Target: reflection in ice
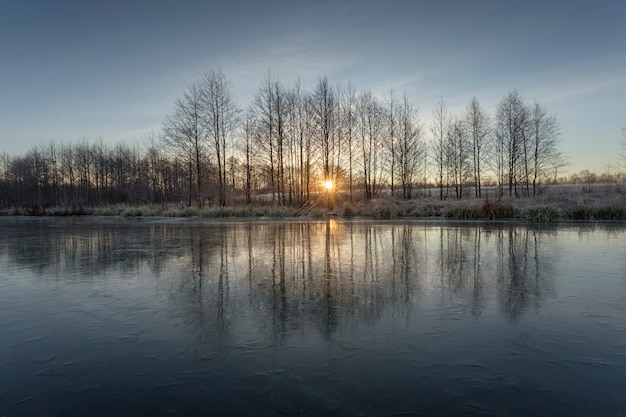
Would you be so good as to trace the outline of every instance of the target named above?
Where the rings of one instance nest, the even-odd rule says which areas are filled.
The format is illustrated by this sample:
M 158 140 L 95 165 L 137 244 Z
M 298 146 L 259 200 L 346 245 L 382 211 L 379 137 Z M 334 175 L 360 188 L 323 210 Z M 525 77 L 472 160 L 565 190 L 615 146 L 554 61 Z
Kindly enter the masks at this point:
M 0 303 L 3 313 L 0 337 L 0 415 L 40 413 L 45 404 L 45 414 L 167 414 L 274 415 L 304 413 L 332 415 L 457 414 L 494 415 L 587 415 L 624 408 L 623 389 L 625 331 L 624 229 L 620 226 L 578 226 L 545 228 L 513 224 L 382 223 L 337 221 L 196 223 L 153 221 L 4 219 L 0 226 Z

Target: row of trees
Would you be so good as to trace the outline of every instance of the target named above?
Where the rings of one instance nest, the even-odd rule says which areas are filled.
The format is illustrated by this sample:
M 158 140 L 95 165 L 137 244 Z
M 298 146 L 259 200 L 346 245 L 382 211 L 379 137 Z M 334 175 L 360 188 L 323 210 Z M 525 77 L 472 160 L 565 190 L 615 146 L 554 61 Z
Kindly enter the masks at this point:
M 10 157 L 7 153 L 0 154 L 0 207 L 23 207 L 98 206 L 108 204 L 124 203 L 135 204 L 159 202 L 180 198 L 179 190 L 184 184 L 184 170 L 176 158 L 170 159 L 166 158 L 158 144 L 153 141 L 151 145 L 143 147 L 121 143 L 114 146 L 107 145 L 101 141 L 93 143 L 82 142 L 77 144 L 52 142 L 36 146 L 22 156 Z
M 187 205 L 250 203 L 255 199 L 278 201 L 285 205 L 301 205 L 317 193 L 322 182 L 330 181 L 349 198 L 370 199 L 382 194 L 407 199 L 413 198 L 421 191 L 436 189 L 439 198 L 482 197 L 485 184 L 496 185 L 499 195 L 529 196 L 536 193 L 540 185 L 554 179 L 566 160 L 559 147 L 560 134 L 557 119 L 537 103 L 527 104 L 517 91 L 511 91 L 498 103 L 495 114 L 490 115 L 474 96 L 462 113 L 452 115 L 443 99 L 436 104 L 429 124 L 420 119 L 417 108 L 405 94 L 400 96 L 391 91 L 382 99 L 369 91 L 357 92 L 353 86 L 333 86 L 326 77 L 321 77 L 309 92 L 298 82 L 288 86 L 268 72 L 251 103 L 244 110 L 235 100 L 232 84 L 221 71 L 210 71 L 189 87 L 175 103 L 160 132 L 141 144 L 108 146 L 102 142 L 73 144 L 53 143 L 37 146 L 22 156 L 0 155 L 0 205 L 5 206 L 97 205 L 115 203 L 139 204 L 181 202 Z
M 566 165 L 565 156 L 559 147 L 560 139 L 560 129 L 556 117 L 550 114 L 537 102 L 527 105 L 518 91 L 511 91 L 498 103 L 494 119 L 481 107 L 479 102 L 474 96 L 466 107 L 465 115 L 450 115 L 443 100 L 439 102 L 433 112 L 432 134 L 433 140 L 433 154 L 437 171 L 436 178 L 441 199 L 445 198 L 452 186 L 457 199 L 466 196 L 472 189 L 474 197 L 482 197 L 484 179 L 495 180 L 500 196 L 507 192 L 509 196 L 535 196 L 541 183 L 556 181 L 559 169 Z

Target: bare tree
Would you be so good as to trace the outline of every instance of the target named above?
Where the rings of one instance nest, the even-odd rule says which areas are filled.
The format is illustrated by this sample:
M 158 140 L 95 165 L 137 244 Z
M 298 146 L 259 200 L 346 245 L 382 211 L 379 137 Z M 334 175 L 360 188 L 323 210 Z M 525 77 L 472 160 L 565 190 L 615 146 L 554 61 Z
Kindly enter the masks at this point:
M 205 111 L 204 107 L 205 101 L 203 89 L 195 82 L 184 95 L 182 99 L 176 100 L 174 104 L 174 112 L 167 117 L 163 125 L 163 137 L 166 144 L 174 153 L 186 163 L 188 180 L 188 206 L 192 206 L 194 181 L 195 180 L 197 204 L 202 204 L 202 162 L 205 157 L 208 137 L 204 120 Z
M 218 175 L 218 201 L 221 206 L 225 206 L 227 202 L 227 168 L 226 163 L 227 153 L 232 143 L 238 120 L 240 110 L 234 99 L 232 83 L 226 77 L 221 70 L 207 72 L 201 81 L 204 116 L 203 121 L 207 134 L 212 138 Z
M 256 127 L 255 138 L 260 152 L 264 153 L 267 159 L 269 174 L 269 185 L 271 189 L 272 196 L 272 200 L 276 200 L 276 167 L 275 134 L 274 130 L 275 124 L 274 120 L 275 116 L 274 95 L 273 89 L 274 83 L 271 76 L 271 72 L 267 71 L 263 84 L 259 89 L 256 95 L 252 106 L 253 112 L 255 118 L 254 125 Z
M 508 185 L 509 195 L 519 196 L 520 177 L 528 179 L 527 173 L 528 171 L 527 157 L 528 151 L 528 145 L 529 111 L 521 95 L 516 90 L 512 90 L 497 104 L 496 117 L 498 128 L 498 132 L 506 150 L 507 163 L 506 172 L 508 180 Z
M 490 134 L 491 124 L 489 116 L 481 107 L 477 98 L 473 97 L 467 107 L 465 121 L 471 141 L 472 159 L 472 168 L 473 180 L 475 191 L 475 197 L 482 197 L 482 167 L 485 154 L 485 148 L 488 136 Z
M 348 186 L 350 199 L 353 199 L 353 187 L 354 181 L 353 174 L 354 170 L 353 166 L 354 158 L 354 150 L 355 130 L 357 118 L 356 113 L 356 95 L 354 87 L 349 83 L 347 88 L 341 96 L 341 112 L 342 126 L 344 130 L 346 152 L 348 161 Z
M 73 149 L 72 144 L 68 144 L 66 145 L 61 145 L 60 158 L 60 170 L 64 185 L 63 188 L 62 197 L 64 204 L 69 205 L 72 203 L 75 197 L 75 189 L 76 185 Z
M 498 124 L 495 128 L 490 149 L 488 161 L 491 166 L 496 178 L 497 186 L 497 196 L 501 198 L 504 194 L 504 187 L 507 180 L 506 175 L 507 158 L 506 153 L 506 138 L 505 127 Z
M 275 117 L 273 118 L 275 125 L 274 130 L 276 138 L 277 173 L 277 177 L 278 193 L 280 201 L 284 204 L 286 200 L 285 196 L 286 176 L 285 172 L 286 168 L 286 161 L 285 154 L 287 154 L 286 126 L 288 107 L 288 99 L 286 89 L 278 80 L 273 83 L 272 89 L 274 110 Z
M 410 199 L 412 190 L 414 186 L 416 177 L 418 173 L 418 168 L 423 158 L 424 153 L 422 138 L 422 127 L 417 117 L 417 111 L 410 102 L 406 94 L 404 94 L 398 112 L 398 140 L 396 158 L 399 172 L 400 184 L 402 191 L 402 197 L 406 199 Z
M 358 123 L 358 127 L 361 145 L 361 153 L 364 193 L 366 199 L 371 199 L 377 194 L 382 176 L 381 157 L 381 145 L 384 123 L 384 110 L 381 105 L 371 92 L 367 91 L 360 94 L 357 103 Z
M 566 164 L 565 157 L 559 147 L 560 131 L 560 127 L 555 115 L 548 114 L 546 110 L 535 101 L 530 112 L 529 128 L 530 140 L 530 144 L 532 148 L 532 185 L 533 195 L 536 195 L 538 187 L 542 178 L 549 178 L 553 175 L 556 176 L 557 170 Z
M 319 79 L 311 96 L 310 102 L 313 113 L 313 124 L 317 140 L 315 141 L 320 151 L 322 174 L 322 180 L 336 180 L 333 164 L 335 150 L 334 136 L 336 105 L 336 99 L 335 92 L 325 76 Z
M 299 79 L 287 93 L 287 122 L 289 154 L 288 170 L 289 172 L 289 185 L 290 203 L 295 202 L 299 205 L 308 199 L 310 191 L 312 146 L 311 135 L 312 124 L 311 121 L 310 100 L 303 91 Z M 294 201 L 290 200 L 293 192 Z
M 157 202 L 164 203 L 167 199 L 167 190 L 165 184 L 165 170 L 166 162 L 164 153 L 158 143 L 156 133 L 151 133 L 146 138 L 144 143 L 146 156 L 148 164 L 148 172 L 152 202 Z
M 398 114 L 397 116 L 398 101 L 392 88 L 389 93 L 388 108 L 387 106 L 386 117 L 387 121 L 386 125 L 387 129 L 387 145 L 389 156 L 389 165 L 390 191 L 392 197 L 394 194 L 394 183 L 396 172 L 396 146 L 397 148 L 396 139 L 397 123 Z
M 245 115 L 243 125 L 243 139 L 241 146 L 244 156 L 245 178 L 245 183 L 244 187 L 245 193 L 245 203 L 250 204 L 252 200 L 252 194 L 251 196 L 252 186 L 253 153 L 254 120 L 254 117 L 250 108 Z
M 10 163 L 11 159 L 8 153 L 4 152 L 3 151 L 0 155 L 0 175 L 5 182 L 7 183 L 9 182 L 10 170 Z
M 447 146 L 449 170 L 450 170 L 457 199 L 462 199 L 464 195 L 464 186 L 470 174 L 470 165 L 469 161 L 471 153 L 466 130 L 466 126 L 463 120 L 455 117 L 451 122 L 447 133 L 448 137 Z
M 499 102 L 492 121 L 474 96 L 461 116 L 453 118 L 442 98 L 433 109 L 430 129 L 432 136 L 428 144 L 424 140 L 423 125 L 406 94 L 400 99 L 392 91 L 384 104 L 369 91 L 358 94 L 351 85 L 331 87 L 326 77 L 320 77 L 310 93 L 303 91 L 299 82 L 287 89 L 268 71 L 241 125 L 231 83 L 220 70 L 208 72 L 185 91 L 163 123 L 160 147 L 153 137 L 139 146 L 122 143 L 108 147 L 104 141 L 37 145 L 22 157 L 0 156 L 0 205 L 17 204 L 36 211 L 54 205 L 89 206 L 112 203 L 140 204 L 178 201 L 201 206 L 210 197 L 224 207 L 238 196 L 250 204 L 256 191 L 271 193 L 273 199 L 285 204 L 300 206 L 309 199 L 318 179 L 342 181 L 350 195 L 361 190 L 365 199 L 375 198 L 383 186 L 389 186 L 392 196 L 413 197 L 419 180 L 426 186 L 429 174 L 439 190 L 439 198 L 444 199 L 455 192 L 457 198 L 467 197 L 471 187 L 475 197 L 481 197 L 489 168 L 493 168 L 501 197 L 508 186 L 509 195 L 522 196 L 537 195 L 543 182 L 555 181 L 560 168 L 567 162 L 560 148 L 561 131 L 557 119 L 537 103 L 527 106 L 518 91 L 511 91 Z M 626 167 L 626 128 L 622 128 L 620 163 Z
M 74 148 L 74 166 L 76 167 L 78 188 L 77 199 L 77 205 L 87 205 L 91 204 L 93 167 L 92 158 L 92 153 L 89 144 L 85 141 L 83 141 Z
M 446 173 L 447 159 L 447 147 L 448 127 L 450 116 L 445 101 L 441 99 L 437 103 L 432 114 L 432 123 L 431 130 L 433 138 L 432 145 L 432 157 L 435 162 L 436 172 L 436 178 L 440 199 L 444 200 L 444 177 Z
M 0 207 L 10 208 L 12 204 L 12 200 L 10 196 L 12 191 L 11 176 L 11 159 L 8 153 L 2 152 L 0 155 Z

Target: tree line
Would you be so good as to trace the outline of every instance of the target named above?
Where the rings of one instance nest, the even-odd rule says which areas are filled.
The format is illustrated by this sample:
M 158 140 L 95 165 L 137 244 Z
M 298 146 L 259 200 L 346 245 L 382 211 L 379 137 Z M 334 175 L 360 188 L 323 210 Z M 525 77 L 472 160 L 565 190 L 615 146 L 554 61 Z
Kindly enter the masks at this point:
M 96 206 L 110 204 L 179 204 L 187 206 L 249 204 L 256 200 L 273 201 L 286 206 L 300 206 L 320 192 L 322 182 L 332 181 L 336 190 L 349 199 L 371 199 L 383 195 L 406 199 L 430 192 L 442 199 L 451 198 L 483 197 L 486 185 L 494 187 L 497 194 L 521 197 L 535 195 L 542 184 L 554 181 L 567 160 L 561 149 L 561 134 L 558 120 L 537 102 L 528 104 L 517 90 L 509 91 L 498 103 L 494 114 L 489 114 L 474 96 L 461 113 L 452 114 L 443 99 L 436 104 L 428 122 L 422 119 L 416 106 L 406 94 L 398 95 L 391 89 L 382 99 L 369 90 L 357 91 L 350 82 L 346 86 L 334 85 L 323 75 L 309 91 L 298 82 L 287 85 L 268 71 L 251 102 L 244 108 L 235 100 L 233 84 L 221 70 L 206 73 L 191 85 L 174 104 L 160 131 L 141 143 L 108 145 L 101 141 L 72 143 L 52 142 L 35 146 L 23 155 L 0 154 L 0 207 Z

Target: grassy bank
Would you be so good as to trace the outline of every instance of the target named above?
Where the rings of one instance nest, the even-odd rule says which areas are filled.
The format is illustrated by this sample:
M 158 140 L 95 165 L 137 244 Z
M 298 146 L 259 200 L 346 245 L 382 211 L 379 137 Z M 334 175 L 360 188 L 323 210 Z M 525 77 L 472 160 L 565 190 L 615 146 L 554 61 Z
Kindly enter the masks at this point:
M 607 221 L 626 220 L 626 193 L 621 193 L 621 188 L 592 190 L 571 187 L 550 190 L 535 198 L 473 198 L 460 200 L 450 199 L 423 198 L 412 200 L 404 200 L 388 198 L 380 198 L 369 200 L 351 201 L 338 199 L 332 210 L 323 208 L 323 203 L 314 200 L 305 209 L 289 208 L 280 205 L 268 203 L 259 203 L 254 205 L 221 207 L 214 206 L 202 208 L 174 206 L 176 205 L 126 206 L 87 208 L 79 206 L 70 207 L 36 208 L 16 208 L 0 210 L 0 215 L 23 216 L 72 216 L 83 215 L 133 217 L 224 218 L 289 218 L 293 217 L 322 218 L 333 216 L 349 218 L 356 217 L 370 218 L 380 220 L 402 218 L 437 218 L 461 220 L 483 220 L 512 219 L 535 222 L 553 222 L 561 220 L 584 221 Z
M 417 201 L 413 202 L 386 200 L 375 200 L 350 206 L 347 210 L 350 214 L 377 219 L 408 218 L 441 218 L 459 220 L 486 220 L 509 219 L 537 222 L 555 222 L 561 220 L 594 221 L 626 220 L 626 205 L 610 203 L 605 205 L 599 203 L 591 205 L 574 204 L 570 205 L 561 203 L 551 204 L 533 199 L 492 199 L 486 198 L 460 201 Z

